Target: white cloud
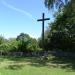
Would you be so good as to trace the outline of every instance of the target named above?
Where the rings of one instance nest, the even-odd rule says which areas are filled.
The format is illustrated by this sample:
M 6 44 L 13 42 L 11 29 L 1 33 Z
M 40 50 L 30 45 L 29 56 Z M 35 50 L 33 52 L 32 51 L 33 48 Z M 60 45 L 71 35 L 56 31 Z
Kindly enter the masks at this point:
M 21 13 L 27 16 L 33 20 L 35 21 L 35 18 L 28 12 L 24 10 L 17 8 L 12 5 L 9 4 L 3 0 L 1 0 L 1 3 L 5 6 L 11 9 Z

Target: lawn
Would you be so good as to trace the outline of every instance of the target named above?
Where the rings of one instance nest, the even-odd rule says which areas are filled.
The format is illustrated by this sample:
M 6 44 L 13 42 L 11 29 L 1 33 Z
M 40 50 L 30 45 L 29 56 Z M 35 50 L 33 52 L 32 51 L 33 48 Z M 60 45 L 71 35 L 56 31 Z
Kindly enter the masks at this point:
M 66 63 L 64 60 L 64 63 L 60 61 L 61 63 L 62 64 L 57 63 L 57 60 L 52 58 L 50 61 L 47 61 L 45 62 L 41 60 L 40 62 L 40 59 L 35 57 L 25 57 L 21 58 L 7 57 L 0 57 L 0 75 L 75 75 L 74 62 L 69 60 L 68 59 Z

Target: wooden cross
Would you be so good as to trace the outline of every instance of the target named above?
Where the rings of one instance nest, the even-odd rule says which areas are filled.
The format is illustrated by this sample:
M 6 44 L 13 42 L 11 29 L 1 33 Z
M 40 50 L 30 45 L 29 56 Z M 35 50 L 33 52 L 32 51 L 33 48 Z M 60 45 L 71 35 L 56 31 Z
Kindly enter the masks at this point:
M 50 20 L 50 18 L 45 18 L 45 14 L 43 12 L 42 19 L 38 19 L 37 21 L 42 21 L 42 47 L 44 51 L 44 23 L 46 20 Z

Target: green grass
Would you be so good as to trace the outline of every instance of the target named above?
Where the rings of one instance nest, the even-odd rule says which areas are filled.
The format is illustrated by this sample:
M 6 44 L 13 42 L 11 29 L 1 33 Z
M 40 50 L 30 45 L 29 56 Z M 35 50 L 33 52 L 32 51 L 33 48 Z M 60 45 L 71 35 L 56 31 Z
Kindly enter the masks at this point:
M 0 60 L 0 75 L 75 75 L 74 64 L 72 64 L 75 62 L 71 61 L 67 60 L 68 62 L 68 63 L 63 60 L 65 62 L 63 64 L 55 63 L 56 62 L 55 58 L 53 61 L 53 57 L 51 60 L 50 58 L 50 61 L 43 62 L 45 61 L 43 61 L 38 58 L 32 57 L 18 58 L 8 57 L 4 58 L 6 57 L 1 57 Z M 70 62 L 74 62 L 72 63 Z

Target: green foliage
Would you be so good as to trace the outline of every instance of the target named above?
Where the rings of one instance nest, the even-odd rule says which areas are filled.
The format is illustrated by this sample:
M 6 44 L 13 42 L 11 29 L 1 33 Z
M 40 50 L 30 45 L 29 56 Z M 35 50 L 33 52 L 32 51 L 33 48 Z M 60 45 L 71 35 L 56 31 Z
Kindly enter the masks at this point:
M 19 41 L 18 48 L 18 49 L 25 52 L 28 51 L 33 51 L 38 50 L 39 47 L 38 44 L 37 40 L 32 38 L 28 35 L 23 33 L 21 33 L 17 38 L 18 43 Z
M 39 50 L 39 46 L 37 40 L 32 38 L 30 38 L 30 41 L 27 47 L 28 50 L 36 51 Z
M 60 10 L 56 13 L 54 15 L 55 19 L 54 22 L 50 23 L 48 28 L 45 32 L 45 47 L 46 51 L 48 49 L 52 50 L 50 49 L 58 49 L 62 50 L 67 51 L 75 52 L 75 5 L 74 7 L 75 3 L 75 0 L 71 0 L 71 1 L 66 4 L 68 5 L 66 5 Z
M 17 42 L 16 38 L 12 38 L 8 40 L 9 48 L 10 51 L 17 51 L 18 49 L 18 40 Z
M 6 43 L 5 41 L 4 43 L 0 45 L 0 50 L 4 51 L 8 51 L 17 50 L 18 44 L 18 43 L 15 38 L 11 38 L 13 39 L 9 39 Z
M 49 39 L 50 35 L 49 37 L 50 32 L 50 28 L 48 28 L 45 30 L 44 41 L 44 46 L 45 50 L 49 50 L 50 49 L 50 45 L 48 45 L 50 42 L 50 37 Z M 42 50 L 42 35 L 38 40 L 39 45 Z
M 66 4 L 67 4 L 69 0 L 44 0 L 45 2 L 45 6 L 49 9 L 50 9 L 55 7 L 60 9 L 62 7 Z
M 30 40 L 28 39 L 30 39 L 29 35 L 22 33 L 18 36 L 17 36 L 16 40 L 18 41 L 18 50 L 25 51 L 27 51 L 27 46 Z
M 32 38 L 27 34 L 21 33 L 21 34 L 16 37 L 18 38 L 11 38 L 7 40 L 3 38 L 5 37 L 0 36 L 0 50 L 3 51 L 7 51 L 5 52 L 10 51 L 19 51 L 26 52 L 31 51 L 35 51 L 40 49 L 38 44 L 37 40 Z
M 3 36 L 0 36 L 0 45 L 7 41 L 6 38 L 5 40 Z

